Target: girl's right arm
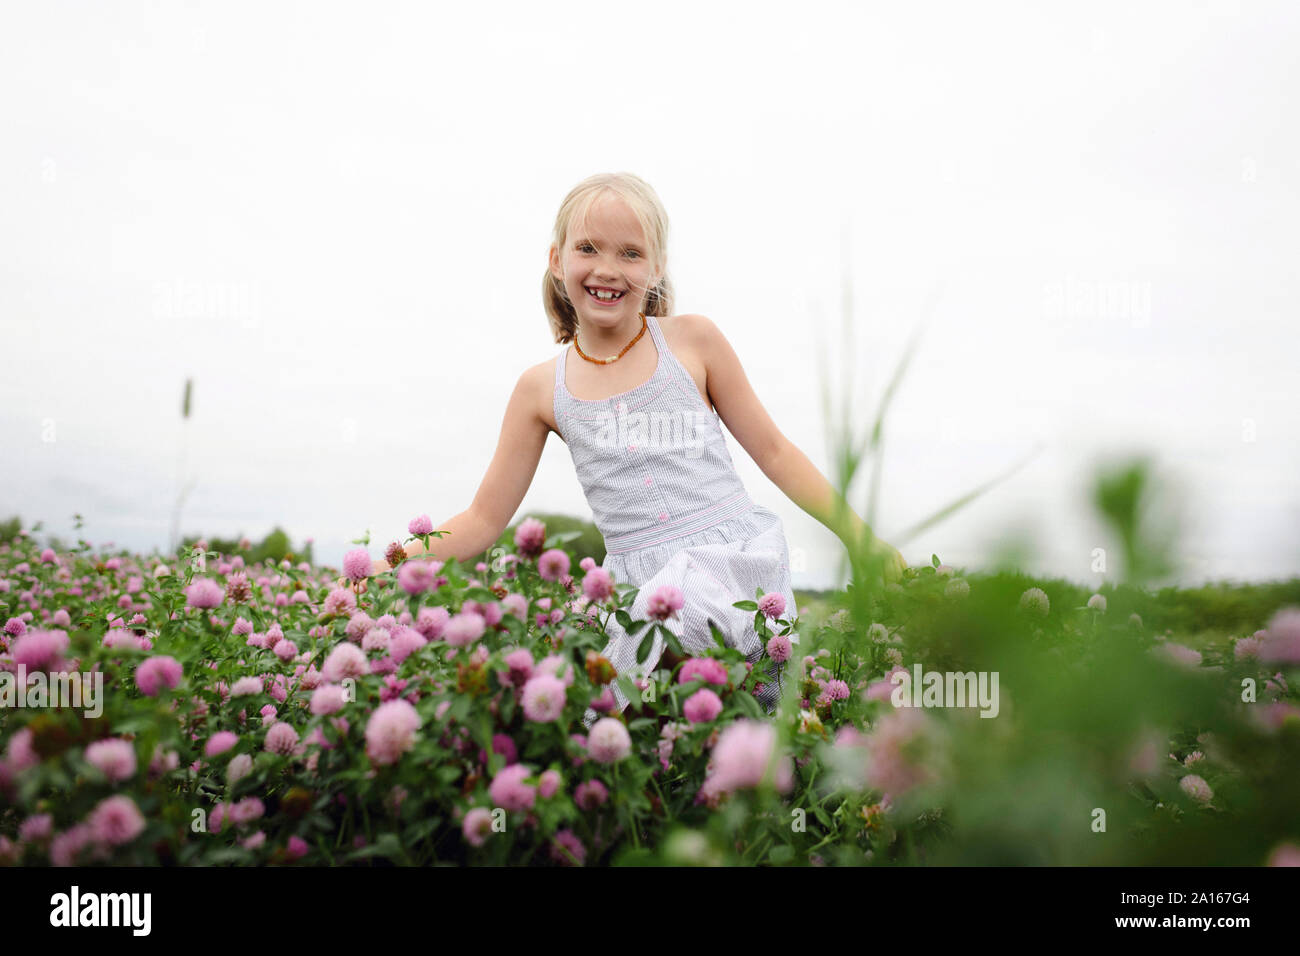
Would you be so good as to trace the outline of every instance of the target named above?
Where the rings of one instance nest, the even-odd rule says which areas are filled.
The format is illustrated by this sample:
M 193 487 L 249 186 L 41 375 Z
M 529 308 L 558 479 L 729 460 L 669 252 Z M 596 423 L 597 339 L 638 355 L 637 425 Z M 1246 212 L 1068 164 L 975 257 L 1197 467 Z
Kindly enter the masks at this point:
M 517 511 L 534 475 L 550 429 L 540 413 L 544 402 L 551 399 L 551 374 L 544 363 L 527 370 L 521 375 L 508 402 L 495 453 L 469 508 L 434 528 L 450 532 L 443 538 L 430 537 L 428 549 L 417 539 L 405 545 L 406 555 L 411 558 L 430 556 L 444 562 L 452 557 L 465 561 L 481 553 L 498 539 Z M 375 573 L 391 570 L 386 560 L 378 559 L 374 563 Z

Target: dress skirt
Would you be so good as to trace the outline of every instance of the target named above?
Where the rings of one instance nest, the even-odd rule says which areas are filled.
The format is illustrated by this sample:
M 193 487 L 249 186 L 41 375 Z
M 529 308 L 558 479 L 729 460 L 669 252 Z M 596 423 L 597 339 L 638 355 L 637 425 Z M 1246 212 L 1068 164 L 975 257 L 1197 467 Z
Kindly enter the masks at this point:
M 677 587 L 684 596 L 684 607 L 662 623 L 675 634 L 687 655 L 704 654 L 717 646 L 707 622 L 712 618 L 730 647 L 738 648 L 750 663 L 757 664 L 765 650 L 753 626 L 754 612 L 732 607 L 734 601 L 755 600 L 758 587 L 765 593 L 781 593 L 787 605 L 780 617 L 789 620 L 797 613 L 791 582 L 789 549 L 780 517 L 765 506 L 754 504 L 749 510 L 714 525 L 643 549 L 607 554 L 601 566 L 610 572 L 616 584 L 627 583 L 640 588 L 628 611 L 633 620 L 648 620 L 647 605 L 655 591 L 666 584 Z M 663 650 L 659 637 L 641 669 L 636 666 L 636 652 L 645 632 L 629 636 L 611 614 L 606 627 L 610 640 L 603 653 L 620 675 L 653 671 Z M 781 698 L 785 668 L 772 665 L 755 696 L 770 714 Z M 627 705 L 627 699 L 616 685 L 611 686 L 620 711 Z M 583 721 L 589 726 L 599 715 L 589 709 Z M 797 645 L 798 635 L 791 631 L 790 640 Z M 775 634 L 782 630 L 780 625 L 770 627 Z

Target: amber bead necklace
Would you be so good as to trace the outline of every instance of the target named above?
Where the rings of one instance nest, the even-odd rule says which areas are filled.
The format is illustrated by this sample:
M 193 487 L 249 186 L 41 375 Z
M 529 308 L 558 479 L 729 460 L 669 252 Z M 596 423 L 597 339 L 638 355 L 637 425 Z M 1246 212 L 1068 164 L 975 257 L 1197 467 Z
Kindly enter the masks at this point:
M 583 352 L 579 344 L 576 329 L 574 335 L 574 346 L 579 355 L 588 361 L 598 364 L 611 364 L 620 358 L 640 339 L 645 332 L 647 327 L 646 317 L 644 311 L 637 314 L 641 320 L 641 328 L 631 340 L 617 355 L 604 359 L 594 358 Z

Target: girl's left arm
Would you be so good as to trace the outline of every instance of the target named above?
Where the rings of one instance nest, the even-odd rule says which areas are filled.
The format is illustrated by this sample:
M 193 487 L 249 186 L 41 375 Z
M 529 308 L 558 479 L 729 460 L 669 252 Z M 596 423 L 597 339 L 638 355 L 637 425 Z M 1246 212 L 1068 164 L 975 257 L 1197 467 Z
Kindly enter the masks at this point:
M 853 555 L 863 554 L 862 547 L 885 558 L 884 578 L 896 581 L 907 564 L 898 551 L 878 538 L 802 451 L 784 436 L 757 397 L 733 348 L 715 324 L 705 316 L 694 314 L 684 326 L 690 329 L 693 345 L 705 365 L 708 394 L 727 428 L 768 478 L 797 505 L 837 535 Z

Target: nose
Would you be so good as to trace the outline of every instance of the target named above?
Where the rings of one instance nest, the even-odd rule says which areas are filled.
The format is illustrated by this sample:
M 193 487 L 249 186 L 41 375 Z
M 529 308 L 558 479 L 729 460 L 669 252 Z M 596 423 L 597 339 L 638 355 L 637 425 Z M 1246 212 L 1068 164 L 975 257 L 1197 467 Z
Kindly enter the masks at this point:
M 593 270 L 597 275 L 613 277 L 619 275 L 621 270 L 619 254 L 616 250 L 607 250 L 601 252 L 597 259 Z

